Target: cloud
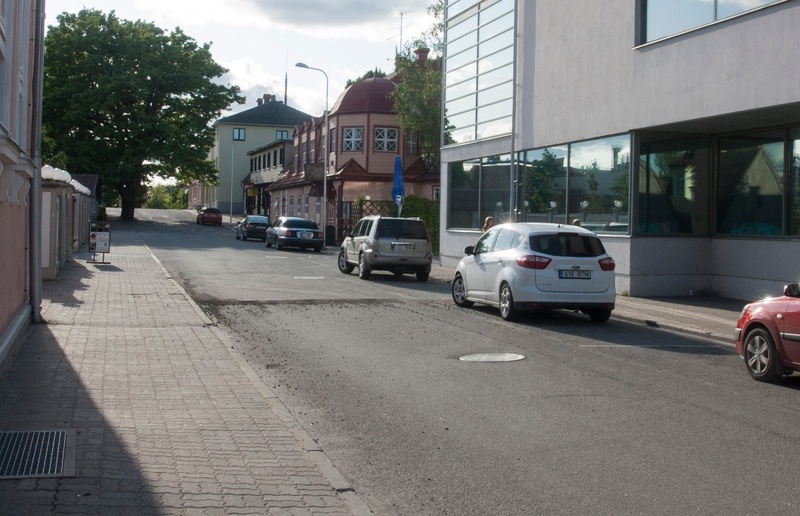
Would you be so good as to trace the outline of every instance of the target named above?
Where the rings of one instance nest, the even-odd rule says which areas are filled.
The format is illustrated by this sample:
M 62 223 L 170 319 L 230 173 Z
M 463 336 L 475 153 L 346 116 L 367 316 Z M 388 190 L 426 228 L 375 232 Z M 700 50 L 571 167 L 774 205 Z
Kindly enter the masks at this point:
M 158 25 L 170 27 L 179 26 L 191 34 L 191 29 L 201 27 L 233 27 L 243 30 L 254 30 L 277 34 L 287 37 L 300 33 L 310 38 L 322 40 L 330 38 L 370 41 L 383 41 L 397 33 L 399 39 L 402 11 L 404 39 L 416 36 L 431 26 L 431 19 L 427 14 L 428 0 L 407 0 L 399 6 L 394 2 L 367 0 L 301 0 L 277 2 L 273 0 L 136 0 L 135 5 Z
M 425 13 L 429 4 L 428 0 L 407 0 L 403 3 L 369 0 L 300 0 L 293 2 L 277 2 L 265 0 L 248 0 L 270 18 L 282 24 L 292 26 L 308 26 L 316 28 L 338 27 L 362 27 L 366 24 L 373 23 L 385 23 L 397 19 L 398 28 L 400 12 L 417 12 Z

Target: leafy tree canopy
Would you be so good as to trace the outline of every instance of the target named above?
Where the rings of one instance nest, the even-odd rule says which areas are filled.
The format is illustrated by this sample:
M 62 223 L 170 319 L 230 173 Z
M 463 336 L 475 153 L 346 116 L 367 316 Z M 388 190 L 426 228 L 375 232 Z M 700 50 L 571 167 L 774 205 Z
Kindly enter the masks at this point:
M 377 68 L 374 70 L 370 70 L 361 76 L 355 79 L 348 79 L 346 83 L 346 88 L 356 83 L 366 79 L 373 78 L 382 78 L 386 77 L 386 73 Z
M 200 45 L 177 28 L 170 34 L 148 22 L 120 20 L 113 11 L 108 15 L 96 9 L 85 9 L 76 14 L 64 13 L 58 16 L 58 25 L 49 27 L 45 42 L 43 125 L 51 144 L 45 148 L 45 161 L 52 159 L 63 164 L 65 169 L 73 173 L 100 174 L 108 193 L 121 199 L 123 219 L 133 220 L 135 207 L 146 196 L 148 175 L 177 178 L 181 181 L 196 179 L 213 184 L 217 182 L 217 170 L 207 157 L 214 140 L 214 130 L 209 124 L 233 103 L 243 103 L 238 87 L 221 85 L 216 81 L 228 71 L 212 60 L 209 44 Z
M 436 21 L 430 29 L 406 45 L 402 52 L 395 57 L 395 69 L 399 78 L 399 83 L 391 95 L 401 128 L 405 131 L 413 131 L 419 140 L 421 154 L 428 170 L 439 165 L 442 127 L 441 122 L 441 98 L 442 66 L 441 55 L 443 36 L 443 22 L 444 4 L 443 0 L 436 0 L 428 9 L 429 14 L 433 15 Z M 432 50 L 431 55 L 423 62 L 418 61 L 414 51 L 421 48 Z

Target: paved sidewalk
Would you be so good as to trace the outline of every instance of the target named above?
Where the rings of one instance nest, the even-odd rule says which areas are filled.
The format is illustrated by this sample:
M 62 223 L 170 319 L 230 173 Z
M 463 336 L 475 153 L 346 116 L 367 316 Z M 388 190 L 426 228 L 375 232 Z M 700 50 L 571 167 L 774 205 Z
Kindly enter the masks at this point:
M 64 513 L 83 514 L 371 514 L 368 508 L 308 435 L 238 353 L 224 333 L 216 328 L 154 257 L 128 223 L 114 224 L 111 253 L 105 256 L 107 263 L 90 263 L 89 253 L 78 255 L 54 281 L 44 283 L 43 324 L 31 326 L 20 351 L 0 381 L 0 432 L 67 430 L 66 473 L 74 458 L 74 477 L 0 479 L 0 512 L 7 515 Z

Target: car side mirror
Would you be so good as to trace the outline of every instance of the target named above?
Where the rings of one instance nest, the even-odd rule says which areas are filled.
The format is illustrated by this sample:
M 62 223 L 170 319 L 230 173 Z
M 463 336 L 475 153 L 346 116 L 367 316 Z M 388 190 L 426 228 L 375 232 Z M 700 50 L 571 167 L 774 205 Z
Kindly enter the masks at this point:
M 784 287 L 784 295 L 788 297 L 799 298 L 800 296 L 800 284 L 795 283 L 789 284 Z
M 464 248 L 464 251 L 465 255 L 473 255 L 474 253 L 474 246 L 468 246 Z

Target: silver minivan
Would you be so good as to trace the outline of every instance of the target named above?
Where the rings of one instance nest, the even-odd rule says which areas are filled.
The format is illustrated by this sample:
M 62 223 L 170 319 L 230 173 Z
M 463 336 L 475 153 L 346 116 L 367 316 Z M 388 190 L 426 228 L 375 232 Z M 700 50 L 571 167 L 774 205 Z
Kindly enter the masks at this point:
M 359 278 L 368 280 L 373 270 L 389 271 L 396 275 L 414 273 L 418 281 L 428 281 L 433 259 L 430 237 L 425 223 L 419 218 L 405 218 L 374 216 L 368 216 L 360 219 L 351 232 L 345 235 L 338 258 L 338 266 L 341 273 L 349 274 L 355 267 L 359 267 Z

